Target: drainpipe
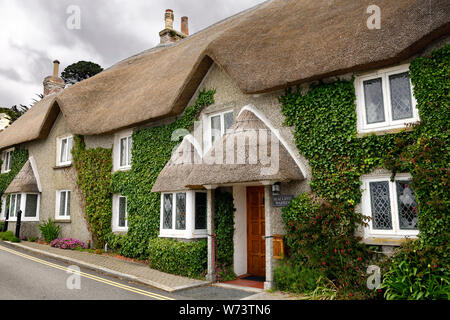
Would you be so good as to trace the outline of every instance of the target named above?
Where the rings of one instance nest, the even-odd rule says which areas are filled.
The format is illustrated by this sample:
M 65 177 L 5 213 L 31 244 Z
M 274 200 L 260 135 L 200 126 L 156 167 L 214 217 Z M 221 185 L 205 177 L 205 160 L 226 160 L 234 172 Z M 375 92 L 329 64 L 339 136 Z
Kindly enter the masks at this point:
M 215 248 L 215 239 L 214 216 L 214 192 L 215 186 L 204 186 L 207 190 L 207 222 L 208 244 L 208 254 L 207 267 L 208 267 L 206 279 L 211 282 L 216 282 L 216 276 L 215 253 L 216 255 Z
M 20 209 L 17 213 L 17 219 L 16 223 L 15 236 L 18 238 L 20 238 L 20 232 L 21 222 L 22 212 Z

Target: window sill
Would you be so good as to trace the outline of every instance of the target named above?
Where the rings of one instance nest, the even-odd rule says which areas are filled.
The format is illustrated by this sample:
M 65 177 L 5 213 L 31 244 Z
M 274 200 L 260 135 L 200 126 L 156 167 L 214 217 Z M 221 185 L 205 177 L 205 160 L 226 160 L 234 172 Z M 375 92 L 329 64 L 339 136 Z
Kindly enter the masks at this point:
M 358 130 L 357 137 L 360 138 L 367 136 L 369 136 L 373 134 L 378 136 L 380 135 L 391 134 L 395 134 L 401 132 L 407 132 L 412 131 L 415 129 L 410 125 L 412 124 L 416 124 L 420 122 L 414 122 L 412 123 L 407 123 L 409 124 L 404 126 L 398 127 L 387 127 L 383 128 L 365 129 Z
M 62 164 L 54 166 L 53 169 L 55 170 L 68 168 L 72 166 L 72 163 L 68 164 Z
M 39 222 L 39 218 L 27 219 L 22 218 L 21 221 L 21 223 L 28 222 Z M 13 218 L 15 219 L 9 219 L 6 221 L 11 222 L 17 223 L 15 222 L 17 222 L 17 218 Z M 1 221 L 5 221 L 7 220 L 3 220 Z
M 409 235 L 410 236 L 399 236 L 393 237 L 395 236 L 387 237 L 369 237 L 362 239 L 362 243 L 369 245 L 382 245 L 395 246 L 399 246 L 409 240 L 417 239 L 417 236 L 413 236 Z
M 192 234 L 187 234 L 187 232 L 182 234 L 182 233 L 166 231 L 167 232 L 160 232 L 159 238 L 168 238 L 185 239 L 189 240 L 190 239 L 194 239 L 207 238 L 207 234 L 206 229 L 203 233 L 200 229 L 196 233 Z
M 114 172 L 126 171 L 130 171 L 131 170 L 131 166 L 126 166 L 128 167 L 120 167 L 115 169 Z
M 55 218 L 54 222 L 57 223 L 71 223 L 71 219 L 69 218 L 70 219 L 58 218 L 59 217 Z

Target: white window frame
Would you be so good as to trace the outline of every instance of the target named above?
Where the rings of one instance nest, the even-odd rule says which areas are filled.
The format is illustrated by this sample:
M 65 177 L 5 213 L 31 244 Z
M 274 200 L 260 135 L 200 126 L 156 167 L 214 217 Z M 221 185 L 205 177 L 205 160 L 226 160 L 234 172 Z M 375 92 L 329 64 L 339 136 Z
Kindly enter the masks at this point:
M 383 230 L 373 229 L 372 219 L 368 222 L 368 226 L 364 227 L 364 238 L 382 238 L 401 239 L 406 237 L 409 238 L 415 238 L 419 235 L 419 230 L 404 230 L 400 229 L 399 224 L 398 209 L 397 194 L 396 181 L 408 180 L 412 180 L 411 174 L 403 173 L 401 174 L 396 174 L 394 181 L 391 181 L 391 174 L 376 174 L 366 175 L 361 178 L 362 182 L 362 196 L 361 205 L 363 214 L 368 217 L 372 218 L 372 210 L 369 184 L 372 182 L 376 182 L 387 181 L 389 184 L 390 206 L 391 210 L 392 230 Z
M 73 135 L 66 135 L 57 138 L 57 142 L 56 163 L 57 166 L 67 166 L 72 164 L 72 156 L 71 152 L 73 148 L 73 139 Z M 65 161 L 61 161 L 62 151 L 62 144 L 64 140 L 67 140 L 66 146 L 66 150 L 67 160 Z M 71 140 L 72 142 L 72 149 L 69 150 L 69 140 Z
M 119 194 L 114 194 L 113 197 L 112 206 L 113 204 L 112 213 L 112 231 L 115 232 L 127 232 L 128 230 L 128 198 Z M 120 198 L 125 198 L 126 200 L 126 206 L 125 223 L 125 227 L 123 227 L 119 226 L 119 208 L 120 208 L 119 204 Z
M 19 206 L 19 208 L 22 212 L 21 221 L 24 222 L 28 222 L 39 221 L 40 205 L 40 194 L 31 192 L 29 193 L 16 193 L 10 194 L 9 209 L 10 210 L 11 210 L 11 206 L 12 196 L 15 195 L 19 195 L 21 196 L 21 200 Z M 34 217 L 25 217 L 26 199 L 27 195 L 37 195 L 37 201 L 36 216 Z M 11 222 L 17 221 L 17 216 L 16 214 L 18 210 L 16 206 L 14 216 L 11 216 L 11 212 L 9 212 L 9 216 L 8 221 L 13 221 Z
M 406 64 L 398 66 L 379 70 L 375 72 L 361 76 L 355 78 L 355 87 L 357 111 L 357 125 L 358 133 L 367 133 L 381 131 L 404 128 L 409 124 L 420 121 L 418 110 L 416 106 L 417 103 L 413 93 L 413 86 L 410 80 L 410 85 L 412 108 L 412 112 L 413 114 L 411 118 L 396 120 L 392 120 L 392 111 L 389 76 L 406 72 L 409 72 L 409 64 Z M 382 86 L 385 121 L 376 123 L 368 124 L 367 122 L 364 92 L 364 82 L 370 80 L 376 79 L 381 78 L 382 82 Z
M 71 213 L 70 206 L 72 203 L 72 199 L 70 199 L 69 203 L 69 207 L 68 204 L 67 197 L 67 193 L 69 193 L 71 198 L 72 192 L 71 190 L 57 190 L 56 192 L 55 211 L 55 220 L 63 220 L 70 221 L 71 219 Z M 60 213 L 61 195 L 62 193 L 66 193 L 65 214 L 66 215 L 61 216 Z M 67 215 L 67 211 L 69 211 L 69 215 Z
M 7 173 L 11 171 L 11 168 L 12 154 L 14 150 L 14 148 L 10 148 L 2 152 L 2 158 L 3 162 L 1 170 L 2 173 Z
M 6 218 L 7 199 L 7 195 L 5 194 L 3 194 L 1 198 L 1 208 L 0 217 L 0 221 L 4 221 Z M 0 231 L 1 233 L 1 229 Z
M 133 144 L 133 140 L 132 136 L 133 132 L 132 130 L 127 130 L 120 132 L 115 135 L 114 139 L 113 158 L 114 158 L 113 165 L 113 170 L 116 171 L 127 171 L 131 169 L 132 154 L 127 152 L 127 165 L 123 166 L 121 164 L 121 140 L 131 138 L 131 144 Z M 128 144 L 127 146 L 127 151 L 128 149 Z
M 233 109 L 229 109 L 227 110 L 222 111 L 208 115 L 207 115 L 204 121 L 204 146 L 205 146 L 204 150 L 204 154 L 206 154 L 212 146 L 212 137 L 211 120 L 213 117 L 220 116 L 221 128 L 221 138 L 225 133 L 225 126 L 224 115 L 232 112 L 234 123 L 236 120 L 234 116 L 234 111 Z
M 203 238 L 207 237 L 207 229 L 195 229 L 195 193 L 206 193 L 206 191 L 194 190 L 180 190 L 182 191 L 167 192 L 161 193 L 160 220 L 160 237 L 176 238 L 185 239 L 192 239 Z M 176 193 L 186 193 L 186 226 L 185 230 L 176 230 Z M 172 229 L 164 229 L 163 226 L 164 204 L 164 195 L 172 193 Z

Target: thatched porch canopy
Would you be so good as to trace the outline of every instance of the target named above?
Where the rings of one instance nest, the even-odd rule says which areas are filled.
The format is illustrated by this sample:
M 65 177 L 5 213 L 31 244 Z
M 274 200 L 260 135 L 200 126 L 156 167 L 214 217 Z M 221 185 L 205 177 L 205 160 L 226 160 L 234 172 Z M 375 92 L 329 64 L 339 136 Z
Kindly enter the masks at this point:
M 301 169 L 278 138 L 255 114 L 248 110 L 244 110 L 237 119 L 235 123 L 202 159 L 202 163 L 194 166 L 189 176 L 185 181 L 186 185 L 191 188 L 210 185 L 223 185 L 239 183 L 268 181 L 281 182 L 304 179 Z
M 186 190 L 186 179 L 194 168 L 201 160 L 201 156 L 192 143 L 192 140 L 186 137 L 174 153 L 171 159 L 160 173 L 152 188 L 152 192 L 164 192 Z
M 28 160 L 23 167 L 16 176 L 5 191 L 5 193 L 9 194 L 14 193 L 40 193 L 37 180 L 34 173 L 30 160 Z

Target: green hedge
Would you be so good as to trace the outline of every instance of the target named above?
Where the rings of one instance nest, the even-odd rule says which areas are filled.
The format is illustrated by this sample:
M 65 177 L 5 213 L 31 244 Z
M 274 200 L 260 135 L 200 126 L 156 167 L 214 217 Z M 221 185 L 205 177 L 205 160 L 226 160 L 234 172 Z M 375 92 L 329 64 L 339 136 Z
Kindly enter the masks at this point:
M 149 241 L 148 246 L 149 264 L 151 268 L 165 272 L 193 278 L 198 278 L 203 276 L 206 274 L 207 262 L 207 242 L 203 240 L 188 242 L 177 241 L 172 239 L 156 238 Z

